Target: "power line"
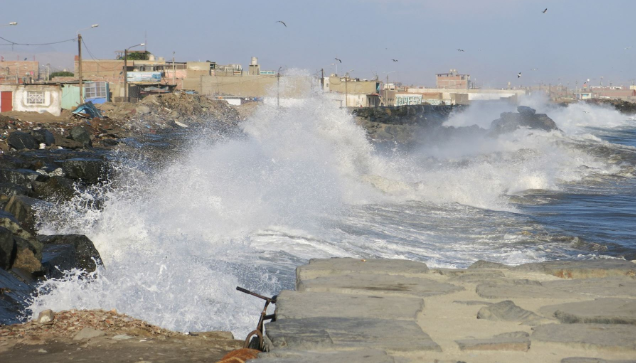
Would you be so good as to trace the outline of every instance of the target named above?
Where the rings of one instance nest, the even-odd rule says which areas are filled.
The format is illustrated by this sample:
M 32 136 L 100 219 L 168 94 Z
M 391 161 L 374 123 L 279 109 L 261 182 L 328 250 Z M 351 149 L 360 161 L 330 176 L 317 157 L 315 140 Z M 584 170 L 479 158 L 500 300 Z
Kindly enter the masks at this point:
M 0 44 L 1 45 L 9 45 L 13 46 L 17 45 L 28 46 L 36 46 L 51 45 L 63 43 L 68 42 L 76 41 L 77 38 L 70 39 L 53 42 L 43 43 L 20 43 L 9 40 L 3 37 L 0 37 L 0 39 L 5 41 L 10 44 Z

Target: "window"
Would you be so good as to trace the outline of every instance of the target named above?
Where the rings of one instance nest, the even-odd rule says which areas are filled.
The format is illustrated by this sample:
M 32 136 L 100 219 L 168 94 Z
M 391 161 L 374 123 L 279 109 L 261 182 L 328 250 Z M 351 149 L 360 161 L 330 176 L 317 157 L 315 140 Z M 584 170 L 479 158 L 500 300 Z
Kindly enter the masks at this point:
M 106 82 L 93 82 L 85 84 L 85 98 L 89 99 L 98 98 L 107 98 L 108 96 Z
M 27 104 L 35 104 L 40 105 L 45 103 L 45 92 L 41 91 L 27 91 L 27 101 L 26 99 Z

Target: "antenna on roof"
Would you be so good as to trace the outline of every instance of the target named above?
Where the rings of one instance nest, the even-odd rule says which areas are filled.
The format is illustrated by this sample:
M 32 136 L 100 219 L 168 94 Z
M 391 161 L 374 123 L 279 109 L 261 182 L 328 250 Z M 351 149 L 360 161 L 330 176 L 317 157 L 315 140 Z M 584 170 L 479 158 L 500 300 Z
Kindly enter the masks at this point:
M 144 53 L 147 52 L 147 31 L 145 31 L 144 38 Z

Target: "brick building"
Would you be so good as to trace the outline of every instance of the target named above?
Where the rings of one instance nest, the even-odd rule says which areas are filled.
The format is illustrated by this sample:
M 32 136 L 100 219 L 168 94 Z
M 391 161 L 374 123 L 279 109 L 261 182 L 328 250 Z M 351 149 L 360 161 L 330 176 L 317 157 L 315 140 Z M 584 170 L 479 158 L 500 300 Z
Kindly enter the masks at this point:
M 4 58 L 0 58 L 0 83 L 10 83 L 14 84 L 18 83 L 22 84 L 27 83 L 31 83 L 34 81 L 39 79 L 39 61 L 14 61 L 4 60 Z
M 447 89 L 467 89 L 471 88 L 470 75 L 464 74 L 458 74 L 456 69 L 451 69 L 449 73 L 442 73 L 436 75 L 436 88 Z

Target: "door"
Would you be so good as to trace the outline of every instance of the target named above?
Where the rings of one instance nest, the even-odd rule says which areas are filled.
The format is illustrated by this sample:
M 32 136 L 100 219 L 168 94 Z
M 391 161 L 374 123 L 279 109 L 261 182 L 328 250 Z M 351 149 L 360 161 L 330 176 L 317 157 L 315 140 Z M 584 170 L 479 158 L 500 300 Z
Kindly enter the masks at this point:
M 12 92 L 10 91 L 3 91 L 5 92 L 0 92 L 0 112 L 3 112 L 12 111 Z

